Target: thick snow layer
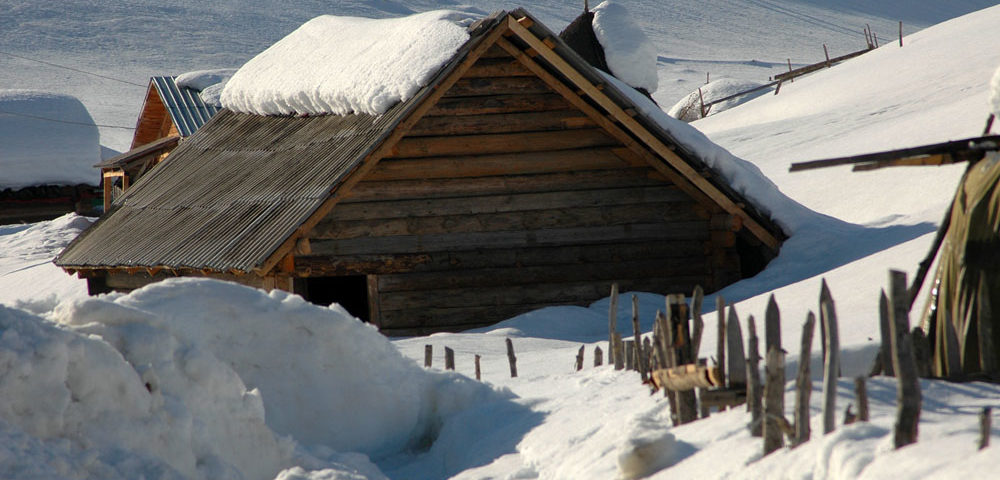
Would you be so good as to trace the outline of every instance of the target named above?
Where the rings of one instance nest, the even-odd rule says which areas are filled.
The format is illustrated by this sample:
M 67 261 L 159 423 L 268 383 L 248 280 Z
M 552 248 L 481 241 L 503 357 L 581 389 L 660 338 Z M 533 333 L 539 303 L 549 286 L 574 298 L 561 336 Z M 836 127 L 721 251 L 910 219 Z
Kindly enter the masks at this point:
M 26 225 L 0 225 L 0 293 L 0 303 L 37 312 L 50 310 L 60 301 L 87 296 L 86 282 L 69 275 L 53 264 L 52 259 L 81 232 L 92 224 L 92 220 L 75 214 L 68 214 L 50 221 Z
M 234 75 L 237 69 L 214 69 L 210 70 L 202 70 L 187 72 L 176 77 L 175 82 L 178 87 L 185 88 L 190 88 L 196 90 L 203 90 L 213 85 L 225 82 Z
M 990 109 L 995 115 L 1000 116 L 1000 67 L 996 69 L 991 80 L 990 95 L 989 102 L 990 100 Z
M 263 115 L 306 115 L 364 113 L 381 114 L 394 104 L 412 97 L 469 38 L 465 26 L 471 21 L 467 15 L 452 11 L 439 10 L 393 19 L 372 19 L 352 17 L 322 16 L 311 20 L 249 61 L 230 79 L 222 93 L 221 101 L 225 107 L 235 111 Z
M 28 90 L 0 90 L 0 190 L 9 188 L 16 189 L 36 185 L 56 185 L 99 184 L 100 172 L 92 166 L 102 160 L 98 129 L 86 108 L 79 100 L 69 95 Z
M 597 38 L 604 50 L 605 58 L 611 73 L 632 87 L 645 89 L 649 93 L 655 92 L 658 87 L 657 62 L 657 50 L 645 34 L 639 24 L 635 22 L 624 6 L 611 0 L 606 0 L 593 9 L 594 16 L 592 25 Z
M 686 122 L 691 122 L 703 118 L 701 109 L 703 104 L 706 105 L 705 117 L 726 111 L 771 91 L 767 88 L 762 88 L 758 91 L 730 99 L 714 104 L 709 103 L 761 87 L 760 82 L 724 78 L 711 81 L 695 90 L 679 101 L 667 110 L 668 115 Z

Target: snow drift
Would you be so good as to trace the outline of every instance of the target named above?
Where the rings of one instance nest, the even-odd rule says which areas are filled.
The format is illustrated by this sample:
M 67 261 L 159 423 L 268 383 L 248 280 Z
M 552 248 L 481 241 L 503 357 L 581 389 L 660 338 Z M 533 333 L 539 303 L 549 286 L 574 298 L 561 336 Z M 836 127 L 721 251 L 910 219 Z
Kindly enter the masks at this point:
M 317 307 L 292 294 L 276 291 L 270 293 L 216 280 L 179 278 L 154 284 L 127 294 L 114 294 L 63 302 L 45 318 L 0 306 L 0 435 L 6 446 L 0 450 L 0 470 L 70 478 L 273 478 L 285 468 L 297 466 L 329 472 L 379 471 L 368 459 L 430 446 L 451 418 L 472 403 L 510 398 L 480 383 L 452 374 L 428 372 L 403 356 L 387 339 L 340 308 Z M 49 466 L 36 460 L 21 463 L 17 450 L 42 450 L 58 460 Z M 291 479 L 302 468 L 284 473 Z
M 57 185 L 98 184 L 100 173 L 92 166 L 101 160 L 98 128 L 85 107 L 78 99 L 69 95 L 27 90 L 0 90 L 0 178 L 0 189 L 18 189 L 35 185 Z
M 465 27 L 472 22 L 468 15 L 453 11 L 438 10 L 395 19 L 373 19 L 353 17 L 321 16 L 311 20 L 246 63 L 231 78 L 222 92 L 221 103 L 230 110 L 261 115 L 380 114 L 396 103 L 411 98 L 469 38 Z
M 594 17 L 592 24 L 596 37 L 604 49 L 605 59 L 612 74 L 632 87 L 644 89 L 650 94 L 658 89 L 657 58 L 657 50 L 643 32 L 640 26 L 634 21 L 625 7 L 618 3 L 607 0 L 593 9 Z

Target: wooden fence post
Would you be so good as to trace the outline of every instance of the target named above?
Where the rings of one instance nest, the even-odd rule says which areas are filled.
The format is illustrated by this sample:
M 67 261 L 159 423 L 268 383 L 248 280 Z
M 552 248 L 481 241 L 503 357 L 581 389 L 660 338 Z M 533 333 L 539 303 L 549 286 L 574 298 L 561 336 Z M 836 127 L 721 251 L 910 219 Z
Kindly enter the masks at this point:
M 772 347 L 777 347 L 780 351 L 782 348 L 780 318 L 780 312 L 773 293 L 769 299 L 765 315 L 765 351 L 769 352 Z
M 625 367 L 625 360 L 623 352 L 624 348 L 623 342 L 621 336 L 618 332 L 614 332 L 613 337 L 613 345 L 612 356 L 614 359 L 614 370 L 623 370 Z
M 618 361 L 615 351 L 615 335 L 617 331 L 616 318 L 617 314 L 618 292 L 618 283 L 613 283 L 611 287 L 609 313 L 609 345 L 608 349 L 609 359 L 608 363 L 616 365 L 616 371 L 621 369 L 617 367 Z
M 509 363 L 511 378 L 514 378 L 518 376 L 516 364 L 516 358 L 512 342 L 510 338 L 506 338 L 507 355 Z
M 424 352 L 424 364 L 425 368 L 429 368 L 432 366 L 433 350 L 432 344 L 426 344 Z
M 632 324 L 634 336 L 634 346 L 635 350 L 634 361 L 634 365 L 639 372 L 642 381 L 645 382 L 648 377 L 643 360 L 642 349 L 642 343 L 639 316 L 639 304 L 637 295 L 633 294 L 632 297 Z
M 454 355 L 454 350 L 448 347 L 445 347 L 445 370 L 455 370 Z
M 783 432 L 779 422 L 784 418 L 784 354 L 778 344 L 768 350 L 766 362 L 766 381 L 764 389 L 765 405 L 765 413 L 763 433 L 764 443 L 764 456 L 784 446 Z
M 811 435 L 810 420 L 810 411 L 809 407 L 812 389 L 811 374 L 811 350 L 815 324 L 815 315 L 810 311 L 803 327 L 800 351 L 798 372 L 796 382 L 795 429 L 795 436 L 792 447 L 800 445 L 809 440 Z
M 891 359 L 893 355 L 892 351 L 891 330 L 889 324 L 889 311 L 888 298 L 883 288 L 881 292 L 879 301 L 880 331 L 880 336 L 881 340 L 880 351 L 883 374 L 887 376 L 895 376 Z
M 903 48 L 903 22 L 899 20 L 899 46 Z
M 978 448 L 980 450 L 987 448 L 990 442 L 991 428 L 991 407 L 984 407 L 979 415 L 980 425 L 980 436 Z
M 823 392 L 824 398 L 823 407 L 824 435 L 834 431 L 836 427 L 836 397 L 837 379 L 839 375 L 839 334 L 833 298 L 824 279 L 821 284 L 820 307 L 821 322 L 825 336 L 826 347 L 825 352 L 826 356 L 824 360 L 824 387 Z
M 479 354 L 475 354 L 474 359 L 475 370 L 475 374 L 476 380 L 481 380 L 481 357 Z
M 672 344 L 676 352 L 675 357 L 676 361 L 675 365 L 683 365 L 697 362 L 691 356 L 691 341 L 688 320 L 687 304 L 683 294 L 673 294 L 666 297 L 666 306 L 669 312 L 667 320 L 668 327 L 672 330 Z M 678 417 L 681 424 L 688 423 L 697 419 L 698 415 L 697 400 L 694 389 L 676 392 L 678 404 Z
M 635 360 L 636 360 L 634 340 L 624 340 L 623 350 L 625 353 L 625 370 L 630 371 L 635 369 Z
M 576 356 L 575 369 L 577 371 L 581 371 L 583 368 L 585 345 L 582 345 L 578 351 Z
M 909 300 L 906 282 L 906 276 L 904 272 L 892 270 L 890 274 L 890 292 L 892 308 L 890 309 L 893 344 L 893 364 L 898 381 L 897 396 L 897 418 L 894 430 L 894 445 L 896 449 L 917 441 L 919 419 L 922 400 L 909 331 L 909 322 L 908 318 Z M 950 326 L 951 322 L 943 322 Z
M 595 346 L 594 351 L 594 367 L 599 367 L 603 365 L 603 356 L 604 352 L 601 350 L 600 346 Z
M 691 351 L 692 359 L 697 361 L 700 355 L 700 344 L 702 339 L 704 328 L 704 322 L 701 313 L 704 297 L 702 286 L 696 286 L 692 295 L 692 300 L 691 311 L 693 326 L 693 332 L 691 342 Z
M 759 343 L 756 326 L 752 314 L 748 319 L 748 345 L 749 355 L 747 365 L 747 409 L 751 414 L 751 421 L 750 425 L 751 435 L 755 437 L 761 437 L 763 434 L 763 415 L 762 400 L 763 396 L 759 365 L 760 360 L 759 349 Z
M 727 332 L 725 302 L 721 295 L 717 295 L 716 300 L 717 328 L 717 350 L 716 355 L 720 376 L 724 379 L 728 378 L 727 374 L 725 357 Z
M 920 327 L 914 327 L 910 334 L 918 376 L 922 378 L 929 378 L 931 375 L 931 358 L 929 341 L 923 331 Z M 892 363 L 890 358 L 889 363 Z
M 824 53 L 826 58 L 826 64 L 827 68 L 831 67 L 830 59 L 828 51 L 827 46 L 826 44 L 823 44 Z
M 737 389 L 741 389 L 746 387 L 746 360 L 741 329 L 735 308 L 730 305 L 727 323 L 727 351 L 728 367 L 730 388 Z
M 862 376 L 855 377 L 855 390 L 858 413 L 857 414 L 857 420 L 863 422 L 869 422 L 869 408 L 866 385 L 866 377 Z

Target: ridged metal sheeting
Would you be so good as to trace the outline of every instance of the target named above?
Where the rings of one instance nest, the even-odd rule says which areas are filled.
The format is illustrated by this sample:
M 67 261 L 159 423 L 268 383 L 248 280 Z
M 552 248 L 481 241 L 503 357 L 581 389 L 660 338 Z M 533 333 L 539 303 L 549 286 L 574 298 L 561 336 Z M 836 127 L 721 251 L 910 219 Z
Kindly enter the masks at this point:
M 158 76 L 151 79 L 156 86 L 157 91 L 179 132 L 182 137 L 189 137 L 222 109 L 218 106 L 205 103 L 200 97 L 200 91 L 187 88 L 180 88 L 176 85 L 174 77 L 164 76 Z

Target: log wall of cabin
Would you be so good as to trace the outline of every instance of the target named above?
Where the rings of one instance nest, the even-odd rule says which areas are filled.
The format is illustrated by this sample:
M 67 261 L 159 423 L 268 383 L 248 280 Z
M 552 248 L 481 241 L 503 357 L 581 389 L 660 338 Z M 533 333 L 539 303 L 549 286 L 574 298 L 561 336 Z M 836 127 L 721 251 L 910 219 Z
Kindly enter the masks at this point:
M 538 307 L 557 304 L 585 304 L 607 295 L 612 282 L 618 281 L 623 291 L 690 292 L 698 284 L 710 291 L 741 277 L 734 247 L 735 237 L 716 206 L 699 204 L 633 153 L 504 52 L 493 50 L 470 69 L 395 147 L 310 233 L 311 254 L 295 256 L 296 276 L 369 275 L 369 293 L 379 315 L 374 321 L 388 334 L 411 334 L 480 327 Z

